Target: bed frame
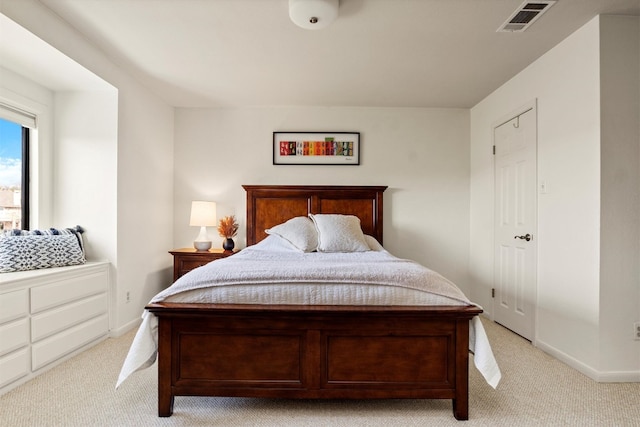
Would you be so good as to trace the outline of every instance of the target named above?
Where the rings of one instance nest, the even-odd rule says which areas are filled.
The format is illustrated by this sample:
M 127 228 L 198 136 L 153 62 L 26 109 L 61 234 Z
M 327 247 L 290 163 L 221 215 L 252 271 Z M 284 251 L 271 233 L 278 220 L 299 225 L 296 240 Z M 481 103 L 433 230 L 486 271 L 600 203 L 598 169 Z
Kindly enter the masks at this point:
M 145 307 L 159 318 L 158 379 L 158 415 L 165 418 L 173 413 L 174 396 L 219 396 L 322 399 L 368 399 L 403 398 L 452 399 L 454 417 L 459 420 L 468 420 L 468 354 L 469 320 L 483 311 L 476 307 L 442 306 L 327 306 L 155 303 Z M 340 213 L 356 215 L 361 219 L 363 231 L 382 242 L 383 186 L 246 186 L 247 202 L 247 245 L 254 244 L 266 236 L 263 230 L 293 217 L 315 213 Z

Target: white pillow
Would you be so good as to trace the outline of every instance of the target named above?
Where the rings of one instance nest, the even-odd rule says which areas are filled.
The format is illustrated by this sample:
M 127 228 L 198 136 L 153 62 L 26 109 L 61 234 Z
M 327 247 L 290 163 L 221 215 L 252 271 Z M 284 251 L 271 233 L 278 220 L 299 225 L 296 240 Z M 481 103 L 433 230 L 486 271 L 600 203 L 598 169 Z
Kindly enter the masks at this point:
M 295 217 L 285 222 L 265 230 L 266 233 L 272 235 L 276 235 L 286 240 L 299 250 L 305 252 L 311 252 L 316 250 L 318 246 L 318 238 L 316 228 L 311 220 L 306 217 Z
M 301 253 L 300 249 L 295 246 L 285 239 L 279 236 L 274 234 L 275 235 L 269 235 L 259 242 L 251 246 L 247 247 L 247 249 L 250 248 L 257 250 L 269 252 L 288 252 Z
M 318 252 L 362 252 L 371 250 L 367 244 L 362 231 L 359 218 L 352 215 L 328 214 L 309 214 L 315 225 L 318 233 Z
M 385 250 L 383 246 L 372 236 L 368 235 L 365 235 L 365 240 L 371 251 L 383 251 Z

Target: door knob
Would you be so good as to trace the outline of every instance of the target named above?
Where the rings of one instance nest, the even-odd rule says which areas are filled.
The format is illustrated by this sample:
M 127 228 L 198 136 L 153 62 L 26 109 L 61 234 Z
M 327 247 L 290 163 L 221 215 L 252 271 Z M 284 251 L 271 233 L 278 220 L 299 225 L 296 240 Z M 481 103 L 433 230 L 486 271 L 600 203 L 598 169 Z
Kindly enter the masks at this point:
M 531 241 L 533 236 L 531 234 L 527 233 L 526 235 L 522 236 L 514 236 L 514 239 L 522 239 L 526 241 Z

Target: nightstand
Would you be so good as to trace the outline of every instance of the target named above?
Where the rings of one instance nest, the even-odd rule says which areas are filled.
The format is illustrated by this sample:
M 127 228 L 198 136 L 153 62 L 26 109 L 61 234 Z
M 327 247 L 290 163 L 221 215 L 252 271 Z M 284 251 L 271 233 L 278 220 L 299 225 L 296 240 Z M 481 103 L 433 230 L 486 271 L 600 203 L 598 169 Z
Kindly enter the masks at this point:
M 233 255 L 236 252 L 230 251 L 225 251 L 221 249 L 211 249 L 207 251 L 198 251 L 193 248 L 182 248 L 169 251 L 174 257 L 174 271 L 173 280 L 174 282 L 180 277 L 189 271 L 213 261 Z

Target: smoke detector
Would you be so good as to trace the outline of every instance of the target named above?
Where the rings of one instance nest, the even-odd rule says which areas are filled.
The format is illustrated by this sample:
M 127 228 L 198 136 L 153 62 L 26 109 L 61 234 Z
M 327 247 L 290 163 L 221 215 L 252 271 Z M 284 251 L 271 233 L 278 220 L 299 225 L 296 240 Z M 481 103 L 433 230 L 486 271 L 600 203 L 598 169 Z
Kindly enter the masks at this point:
M 497 32 L 523 32 L 539 18 L 544 13 L 558 1 L 554 0 L 544 0 L 542 1 L 526 1 L 498 28 Z

